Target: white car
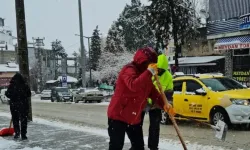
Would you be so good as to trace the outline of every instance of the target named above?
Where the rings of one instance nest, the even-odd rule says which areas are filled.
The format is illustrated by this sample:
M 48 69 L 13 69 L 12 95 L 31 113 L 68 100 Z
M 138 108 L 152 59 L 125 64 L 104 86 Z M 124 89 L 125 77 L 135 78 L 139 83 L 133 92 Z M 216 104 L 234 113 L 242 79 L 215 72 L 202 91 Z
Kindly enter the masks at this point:
M 97 101 L 99 104 L 104 98 L 104 96 L 102 92 L 97 89 L 92 89 L 80 88 L 82 89 L 78 89 L 80 90 L 74 94 L 73 97 L 74 102 L 77 103 L 80 101 L 82 101 L 86 103 L 87 102 Z
M 50 100 L 51 98 L 51 90 L 43 90 L 41 93 L 41 100 Z
M 10 99 L 5 96 L 5 91 L 6 93 L 7 89 L 2 89 L 0 93 L 0 99 L 2 102 L 3 103 L 9 103 L 9 101 Z

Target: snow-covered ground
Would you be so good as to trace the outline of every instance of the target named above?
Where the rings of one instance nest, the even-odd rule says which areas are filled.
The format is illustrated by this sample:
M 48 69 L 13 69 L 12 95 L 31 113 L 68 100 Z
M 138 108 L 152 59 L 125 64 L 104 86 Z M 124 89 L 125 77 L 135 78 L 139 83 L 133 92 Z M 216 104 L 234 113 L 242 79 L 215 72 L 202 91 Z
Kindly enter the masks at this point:
M 65 123 L 56 121 L 51 121 L 39 118 L 34 118 L 34 123 L 48 126 L 56 128 L 60 128 L 64 130 L 70 130 L 80 132 L 87 133 L 91 135 L 95 135 L 99 137 L 103 137 L 107 139 L 106 141 L 108 144 L 108 135 L 107 130 L 99 128 L 95 128 L 86 126 L 82 126 Z M 160 139 L 159 149 L 164 150 L 183 150 L 183 149 L 179 141 L 175 141 L 166 139 Z M 189 150 L 226 150 L 221 147 L 213 146 L 205 146 L 194 143 L 190 143 L 189 141 L 185 141 Z M 19 144 L 23 144 L 20 142 L 15 142 L 11 140 L 7 140 L 0 137 L 0 150 L 10 150 L 14 147 L 15 147 Z M 26 148 L 21 150 L 43 150 L 43 149 L 39 147 L 35 147 L 33 148 Z M 0 111 L 0 116 L 9 117 L 10 117 L 10 114 L 6 113 L 1 113 Z M 129 140 L 126 136 L 125 143 L 129 144 Z M 144 139 L 146 142 L 148 137 L 145 136 Z M 87 148 L 89 149 L 91 146 Z M 237 150 L 241 150 L 243 149 L 239 149 Z
M 0 137 L 0 150 L 11 150 L 16 149 L 14 148 L 21 144 L 20 142 L 18 143 L 14 141 L 3 139 L 5 138 Z M 39 147 L 30 148 L 26 147 L 27 148 L 19 149 L 17 150 L 46 150 Z

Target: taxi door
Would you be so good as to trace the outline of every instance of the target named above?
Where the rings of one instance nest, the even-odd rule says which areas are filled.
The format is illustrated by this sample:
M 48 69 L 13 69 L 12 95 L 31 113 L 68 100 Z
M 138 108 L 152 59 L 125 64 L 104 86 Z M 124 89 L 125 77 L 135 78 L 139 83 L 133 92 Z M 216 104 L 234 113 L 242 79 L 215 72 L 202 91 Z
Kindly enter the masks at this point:
M 207 96 L 202 96 L 204 95 L 198 94 L 197 95 L 196 90 L 201 89 L 202 89 L 202 86 L 198 81 L 194 80 L 187 80 L 185 81 L 184 96 L 184 102 L 183 106 L 185 107 L 185 116 L 186 116 L 201 120 L 207 120 L 206 114 L 207 108 Z
M 183 105 L 184 96 L 183 89 L 184 85 L 183 82 L 185 81 L 181 80 L 178 80 L 173 82 L 174 86 L 174 87 L 173 91 L 174 89 L 173 102 L 173 106 L 177 114 L 183 115 L 184 111 L 184 109 L 182 105 Z

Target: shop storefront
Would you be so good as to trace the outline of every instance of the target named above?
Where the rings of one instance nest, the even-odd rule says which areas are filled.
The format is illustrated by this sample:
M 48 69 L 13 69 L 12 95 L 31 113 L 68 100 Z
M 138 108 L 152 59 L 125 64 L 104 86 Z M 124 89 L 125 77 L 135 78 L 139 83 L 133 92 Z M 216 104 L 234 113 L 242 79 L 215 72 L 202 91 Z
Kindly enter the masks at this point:
M 214 0 L 209 0 L 209 16 L 207 24 L 207 37 L 209 45 L 209 50 L 214 51 L 225 56 L 225 75 L 238 81 L 249 86 L 250 84 L 250 6 L 249 8 L 250 0 L 226 0 L 222 1 Z
M 214 50 L 219 51 L 227 51 L 231 54 L 229 59 L 230 59 L 232 63 L 231 68 L 232 66 L 232 77 L 243 84 L 250 86 L 250 35 L 246 35 L 248 36 L 242 36 L 225 38 L 217 40 L 217 42 L 214 47 Z

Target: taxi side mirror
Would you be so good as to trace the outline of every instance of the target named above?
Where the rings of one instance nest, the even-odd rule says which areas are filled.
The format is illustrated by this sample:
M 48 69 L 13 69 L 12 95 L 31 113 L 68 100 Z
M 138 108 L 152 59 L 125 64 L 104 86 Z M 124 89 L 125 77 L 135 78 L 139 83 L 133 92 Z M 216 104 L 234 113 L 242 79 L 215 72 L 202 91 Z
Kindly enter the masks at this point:
M 194 92 L 198 95 L 202 95 L 203 96 L 207 95 L 207 92 L 204 90 L 202 89 L 198 89 Z

